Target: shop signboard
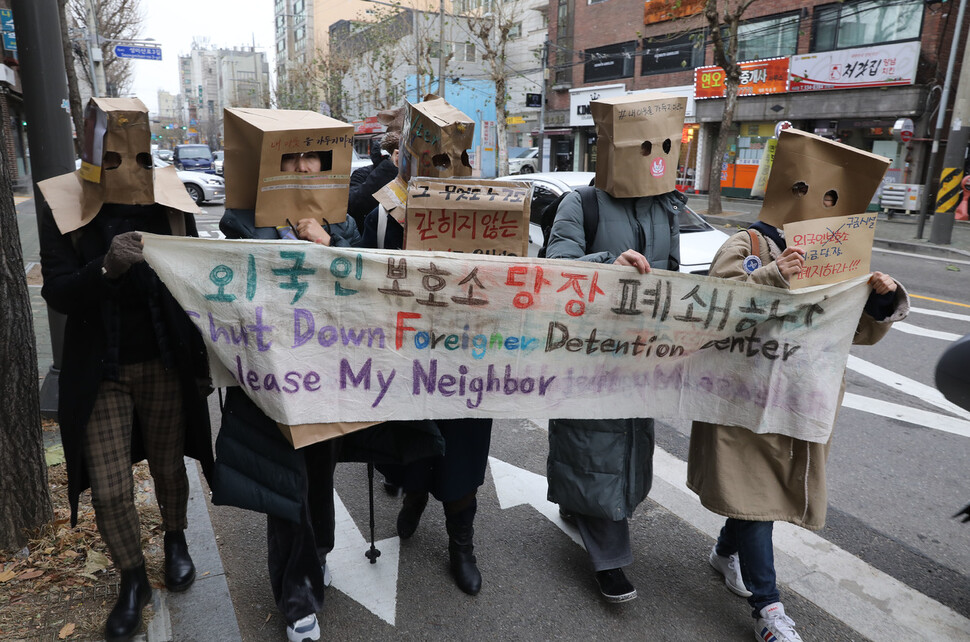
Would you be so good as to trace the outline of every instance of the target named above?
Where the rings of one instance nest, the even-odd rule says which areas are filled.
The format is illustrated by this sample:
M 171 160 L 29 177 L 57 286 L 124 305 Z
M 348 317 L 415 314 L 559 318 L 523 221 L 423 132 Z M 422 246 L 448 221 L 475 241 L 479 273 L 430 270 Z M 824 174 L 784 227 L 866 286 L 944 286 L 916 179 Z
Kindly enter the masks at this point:
M 784 57 L 744 62 L 740 63 L 741 71 L 740 85 L 738 95 L 745 96 L 783 93 L 787 90 L 789 70 L 789 57 Z M 722 98 L 725 94 L 725 72 L 719 66 L 706 66 L 695 69 L 695 99 Z
M 593 127 L 594 124 L 589 107 L 590 101 L 626 94 L 625 84 L 613 84 L 570 90 L 569 127 Z
M 920 48 L 920 42 L 910 42 L 879 45 L 843 50 L 792 56 L 791 60 L 789 90 L 793 92 L 890 86 L 911 85 L 915 80 Z
M 15 30 L 12 9 L 0 9 L 0 30 L 7 32 L 7 31 L 11 32 Z
M 17 45 L 16 36 L 14 32 L 6 32 L 6 31 L 2 33 L 3 45 L 4 49 L 10 52 L 17 52 Z
M 648 25 L 685 17 L 695 15 L 701 12 L 704 8 L 705 4 L 704 0 L 683 0 L 676 2 L 670 2 L 667 0 L 645 0 L 644 5 L 644 24 Z

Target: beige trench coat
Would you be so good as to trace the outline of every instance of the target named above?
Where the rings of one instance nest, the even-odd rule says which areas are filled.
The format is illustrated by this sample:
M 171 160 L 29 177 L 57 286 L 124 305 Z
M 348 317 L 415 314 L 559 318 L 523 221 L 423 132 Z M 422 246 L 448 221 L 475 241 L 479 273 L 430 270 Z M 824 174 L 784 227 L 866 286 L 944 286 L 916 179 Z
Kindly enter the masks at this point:
M 697 494 L 705 508 L 724 516 L 753 521 L 787 521 L 812 530 L 824 527 L 827 505 L 826 476 L 825 467 L 831 440 L 823 445 L 776 434 L 756 434 L 742 427 L 693 422 L 688 459 L 688 487 Z M 776 244 L 757 232 L 761 267 L 748 274 L 742 268 L 743 259 L 752 253 L 752 244 L 747 230 L 728 238 L 713 260 L 709 275 L 787 289 L 788 283 L 774 262 L 781 252 Z M 904 319 L 909 310 L 909 297 L 898 283 L 893 314 L 883 321 L 877 321 L 863 312 L 852 343 L 870 345 L 884 337 L 893 322 Z

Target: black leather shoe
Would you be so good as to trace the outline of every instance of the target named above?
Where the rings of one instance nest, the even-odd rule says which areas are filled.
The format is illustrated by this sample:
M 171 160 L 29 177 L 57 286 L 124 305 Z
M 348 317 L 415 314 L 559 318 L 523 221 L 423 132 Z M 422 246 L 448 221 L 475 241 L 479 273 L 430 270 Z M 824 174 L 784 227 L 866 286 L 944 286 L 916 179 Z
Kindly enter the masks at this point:
M 116 603 L 108 617 L 105 627 L 105 637 L 107 642 L 120 642 L 130 640 L 135 633 L 140 629 L 143 609 L 151 597 L 151 588 L 146 573 L 144 563 L 133 569 L 121 571 L 121 580 L 118 599 Z
M 397 518 L 397 530 L 398 534 L 401 539 L 409 539 L 415 532 L 428 501 L 428 493 L 405 493 L 402 507 Z
M 627 579 L 622 569 L 618 568 L 596 572 L 595 576 L 601 593 L 606 601 L 612 603 L 619 603 L 635 599 L 637 596 L 637 592 L 635 588 Z
M 188 552 L 184 531 L 166 531 L 164 535 L 165 575 L 165 583 L 168 590 L 175 592 L 185 591 L 194 582 L 196 571 L 192 560 Z

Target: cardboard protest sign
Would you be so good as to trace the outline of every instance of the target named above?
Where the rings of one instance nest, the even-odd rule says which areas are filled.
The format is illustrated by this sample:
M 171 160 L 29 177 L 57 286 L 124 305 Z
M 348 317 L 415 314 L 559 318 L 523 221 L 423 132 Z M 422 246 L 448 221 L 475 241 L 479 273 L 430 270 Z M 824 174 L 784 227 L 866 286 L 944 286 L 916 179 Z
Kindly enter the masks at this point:
M 352 156 L 353 125 L 311 111 L 228 108 L 224 111 L 226 204 L 227 208 L 254 209 L 256 225 L 262 227 L 286 225 L 286 218 L 325 218 L 332 224 L 346 219 Z M 314 166 L 305 172 L 286 165 L 296 155 L 314 159 Z
M 859 214 L 854 216 L 816 219 L 786 224 L 784 228 L 785 237 L 789 246 L 798 246 L 805 250 L 805 261 L 803 269 L 789 282 L 792 290 L 823 284 L 839 282 L 869 273 L 876 218 L 876 214 Z
M 532 187 L 530 182 L 489 181 L 474 179 L 434 179 L 419 177 L 410 180 L 406 224 L 405 250 L 443 251 L 516 256 L 528 256 L 528 250 Z
M 890 159 L 863 151 L 813 134 L 790 128 L 780 132 L 759 219 L 780 229 L 787 223 L 813 219 L 853 215 L 866 210 L 890 163 Z
M 755 284 L 655 270 L 643 275 L 630 267 L 521 257 L 332 248 L 298 241 L 197 240 L 145 235 L 145 258 L 200 329 L 209 352 L 270 418 L 283 425 L 463 417 L 614 418 L 646 416 L 703 420 L 825 443 L 833 426 L 848 350 L 869 289 L 864 278 L 794 292 Z
M 590 102 L 590 109 L 596 126 L 597 140 L 597 157 L 595 186 L 618 198 L 650 196 L 670 192 L 676 188 L 677 169 L 681 147 L 680 143 L 687 101 L 686 97 L 676 97 L 656 92 L 638 92 L 638 93 L 605 98 Z
M 472 170 L 467 151 L 472 145 L 474 133 L 474 121 L 462 112 L 441 98 L 429 94 L 422 103 L 406 103 L 399 159 L 399 175 L 405 183 L 413 176 L 434 177 L 454 177 L 471 176 Z
M 147 205 L 157 203 L 183 212 L 200 213 L 199 208 L 188 195 L 174 168 L 169 167 L 155 169 L 150 147 L 151 137 L 147 108 L 138 98 L 91 98 L 86 108 L 81 157 L 82 161 L 80 170 L 42 181 L 38 185 L 51 210 L 59 230 L 65 234 L 84 226 L 96 216 L 104 204 Z

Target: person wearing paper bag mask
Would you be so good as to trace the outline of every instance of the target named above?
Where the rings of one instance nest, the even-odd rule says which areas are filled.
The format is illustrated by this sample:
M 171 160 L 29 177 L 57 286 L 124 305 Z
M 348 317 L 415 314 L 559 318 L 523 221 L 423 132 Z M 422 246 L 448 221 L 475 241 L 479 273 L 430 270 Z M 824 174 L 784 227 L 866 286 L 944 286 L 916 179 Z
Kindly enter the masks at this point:
M 46 202 L 41 214 L 40 240 L 44 298 L 50 307 L 66 315 L 58 411 L 68 471 L 72 526 L 77 522 L 78 493 L 90 483 L 97 526 L 121 575 L 119 595 L 105 625 L 107 640 L 127 640 L 140 629 L 142 609 L 152 595 L 142 552 L 138 515 L 134 503 L 131 463 L 148 456 L 164 531 L 164 583 L 170 591 L 185 591 L 195 579 L 195 569 L 186 544 L 188 485 L 183 455 L 200 459 L 205 475 L 211 474 L 212 456 L 207 396 L 208 368 L 205 348 L 198 330 L 143 259 L 141 233 L 197 236 L 193 214 L 199 211 L 172 168 L 153 170 L 147 108 L 137 99 L 92 99 L 86 107 L 82 169 L 38 184 Z
M 387 484 L 404 488 L 403 504 L 397 519 L 397 531 L 402 540 L 408 539 L 415 533 L 431 495 L 441 502 L 445 515 L 450 570 L 456 585 L 466 594 L 475 595 L 481 591 L 482 578 L 474 551 L 474 520 L 477 513 L 477 489 L 483 484 L 489 451 L 492 420 L 488 418 L 465 418 L 433 421 L 445 442 L 445 454 L 427 458 L 405 465 L 379 465 Z M 405 105 L 399 147 L 400 179 L 429 175 L 438 177 L 467 176 L 472 172 L 464 148 L 471 143 L 475 122 L 442 99 L 429 94 L 422 103 Z M 369 246 L 400 250 L 404 240 L 403 228 L 381 205 L 366 218 L 364 237 Z
M 213 485 L 213 502 L 246 508 L 267 514 L 267 564 L 273 595 L 290 641 L 317 640 L 321 634 L 316 614 L 324 608 L 324 589 L 330 582 L 326 558 L 334 546 L 334 506 L 333 475 L 340 452 L 341 439 L 331 439 L 294 450 L 275 424 L 246 395 L 240 386 L 228 387 L 217 446 L 217 459 Z M 320 114 L 300 110 L 225 109 L 226 167 L 244 168 L 244 172 L 226 172 L 227 208 L 219 226 L 229 239 L 264 239 L 297 238 L 335 247 L 349 247 L 360 240 L 356 222 L 346 214 L 353 126 Z M 271 477 L 252 462 L 273 461 Z M 320 224 L 322 217 L 331 221 L 326 227 Z
M 546 257 L 628 266 L 643 274 L 653 269 L 678 270 L 680 255 L 678 213 L 687 202 L 675 185 L 686 99 L 655 93 L 641 93 L 590 102 L 597 132 L 597 158 L 595 194 L 599 215 L 595 238 L 586 238 L 583 200 L 579 191 L 568 193 L 559 205 L 550 236 Z M 548 499 L 560 505 L 560 513 L 578 526 L 591 561 L 602 597 L 611 603 L 635 599 L 636 591 L 622 569 L 633 562 L 628 519 L 651 490 L 654 425 L 652 418 L 623 419 L 554 419 L 549 421 Z M 597 473 L 594 480 L 588 471 L 588 462 L 595 462 Z
M 825 465 L 831 441 L 822 445 L 776 434 L 756 434 L 744 428 L 693 422 L 688 459 L 688 487 L 696 493 L 706 508 L 728 518 L 708 556 L 710 564 L 723 575 L 728 589 L 747 599 L 752 608 L 756 638 L 788 642 L 801 640 L 784 608 L 776 583 L 772 549 L 773 521 L 782 520 L 816 531 L 824 526 L 826 511 Z M 787 223 L 836 216 L 864 213 L 881 180 L 890 160 L 792 128 L 781 132 L 758 222 L 729 238 L 714 257 L 709 275 L 787 289 L 804 264 L 804 251 L 786 244 L 782 227 Z M 868 278 L 872 291 L 862 312 L 853 343 L 871 345 L 887 333 L 892 323 L 906 317 L 910 302 L 903 287 L 886 274 L 875 272 Z

